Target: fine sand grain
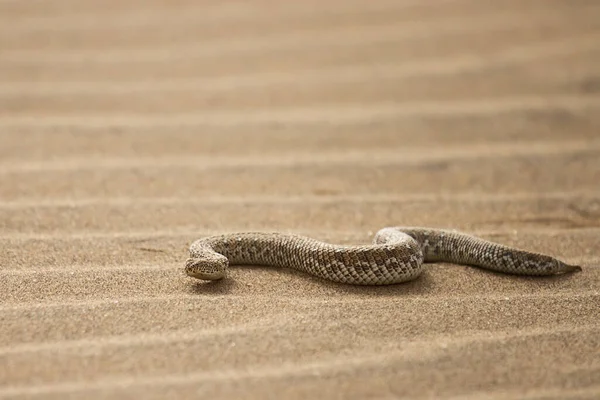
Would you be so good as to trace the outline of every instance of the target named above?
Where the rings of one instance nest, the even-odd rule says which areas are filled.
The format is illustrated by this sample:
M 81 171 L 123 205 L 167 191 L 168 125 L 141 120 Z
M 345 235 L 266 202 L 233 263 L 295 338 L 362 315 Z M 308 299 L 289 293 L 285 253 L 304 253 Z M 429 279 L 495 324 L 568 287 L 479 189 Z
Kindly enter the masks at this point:
M 600 399 L 600 4 L 593 1 L 530 0 L 332 1 L 277 2 L 163 1 L 0 0 L 0 398 L 119 398 L 296 399 L 307 398 Z M 339 244 L 368 243 L 376 230 L 389 225 L 420 225 L 459 229 L 498 242 L 548 254 L 584 267 L 581 273 L 549 278 L 515 277 L 449 264 L 428 265 L 417 281 L 388 287 L 354 287 L 329 283 L 297 272 L 256 266 L 232 268 L 228 280 L 205 284 L 182 274 L 189 243 L 205 235 L 245 230 L 296 232 Z

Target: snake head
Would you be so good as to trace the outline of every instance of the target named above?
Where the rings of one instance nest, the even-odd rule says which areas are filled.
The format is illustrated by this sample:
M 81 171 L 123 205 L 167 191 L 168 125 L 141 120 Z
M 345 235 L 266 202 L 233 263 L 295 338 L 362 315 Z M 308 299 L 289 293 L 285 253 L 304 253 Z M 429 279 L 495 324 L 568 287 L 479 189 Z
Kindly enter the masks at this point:
M 220 254 L 217 253 L 213 253 L 208 255 L 204 255 L 200 258 L 191 257 L 186 260 L 185 267 L 185 273 L 189 276 L 199 279 L 206 280 L 218 280 L 225 277 L 228 264 L 228 259 Z

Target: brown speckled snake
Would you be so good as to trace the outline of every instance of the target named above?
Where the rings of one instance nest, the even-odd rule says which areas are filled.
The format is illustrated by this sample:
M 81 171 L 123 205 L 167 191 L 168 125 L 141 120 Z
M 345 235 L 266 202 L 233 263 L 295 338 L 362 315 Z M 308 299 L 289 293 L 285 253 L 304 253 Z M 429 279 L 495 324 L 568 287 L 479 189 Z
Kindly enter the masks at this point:
M 299 235 L 276 233 L 238 233 L 213 236 L 197 240 L 190 247 L 190 258 L 186 261 L 185 272 L 189 276 L 205 280 L 217 280 L 225 277 L 228 265 L 260 265 L 293 268 L 330 281 L 360 285 L 388 285 L 413 280 L 421 274 L 424 262 L 445 262 L 475 266 L 503 273 L 525 275 L 551 275 L 579 271 L 581 267 L 567 264 L 549 256 L 511 248 L 459 232 L 437 229 L 410 227 L 392 227 L 383 229 L 376 233 L 373 245 L 353 246 L 333 245 Z

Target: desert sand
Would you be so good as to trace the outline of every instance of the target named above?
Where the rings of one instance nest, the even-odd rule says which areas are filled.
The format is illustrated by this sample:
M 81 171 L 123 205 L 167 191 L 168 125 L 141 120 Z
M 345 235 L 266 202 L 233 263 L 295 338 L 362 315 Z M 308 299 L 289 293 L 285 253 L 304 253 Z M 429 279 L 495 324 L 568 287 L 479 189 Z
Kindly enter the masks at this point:
M 0 0 L 0 398 L 33 398 L 382 399 L 410 398 L 493 399 L 598 399 L 600 393 L 600 3 L 580 0 L 327 1 L 283 2 L 158 1 Z M 581 273 L 543 278 L 509 276 L 466 266 L 431 264 L 414 282 L 384 287 L 358 287 L 329 283 L 295 271 L 263 267 L 234 267 L 225 281 L 206 284 L 183 275 L 189 243 L 208 234 L 241 231 L 278 231 L 299 233 L 340 244 L 368 243 L 379 228 L 396 225 L 419 225 L 461 230 L 501 243 L 549 254 L 584 268 Z

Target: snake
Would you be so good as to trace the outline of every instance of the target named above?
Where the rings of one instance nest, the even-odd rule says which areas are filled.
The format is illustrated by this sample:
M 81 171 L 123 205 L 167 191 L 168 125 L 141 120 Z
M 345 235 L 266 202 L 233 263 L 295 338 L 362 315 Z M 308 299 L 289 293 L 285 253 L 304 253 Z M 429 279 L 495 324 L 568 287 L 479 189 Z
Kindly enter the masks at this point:
M 213 281 L 225 278 L 229 265 L 259 265 L 294 269 L 333 282 L 357 285 L 386 285 L 412 281 L 422 274 L 424 263 L 443 262 L 474 266 L 493 271 L 509 274 L 539 276 L 563 274 L 582 270 L 580 266 L 567 264 L 551 256 L 510 247 L 454 230 L 414 227 L 388 227 L 377 231 L 371 245 L 335 245 L 300 235 L 275 232 L 254 232 L 232 233 L 205 237 L 194 241 L 189 248 L 190 255 L 185 264 L 185 272 L 188 276 L 202 280 Z

